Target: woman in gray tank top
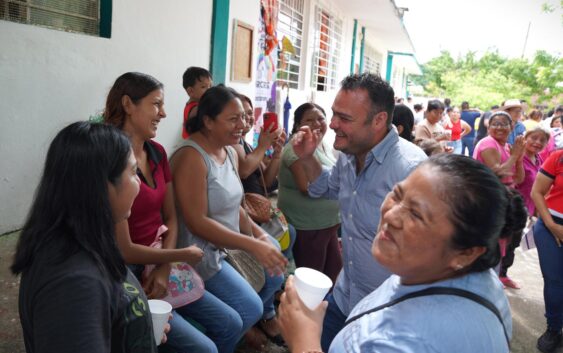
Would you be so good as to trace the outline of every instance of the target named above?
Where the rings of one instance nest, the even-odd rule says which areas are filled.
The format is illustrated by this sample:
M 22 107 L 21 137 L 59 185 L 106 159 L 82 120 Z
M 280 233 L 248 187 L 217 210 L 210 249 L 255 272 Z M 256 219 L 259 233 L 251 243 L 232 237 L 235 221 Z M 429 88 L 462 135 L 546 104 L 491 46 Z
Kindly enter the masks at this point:
M 195 267 L 205 282 L 206 289 L 236 311 L 240 316 L 242 323 L 241 335 L 262 318 L 261 327 L 270 337 L 279 334 L 273 302 L 275 292 L 280 289 L 283 279 L 283 270 L 287 261 L 273 241 L 271 237 L 245 215 L 241 205 L 243 190 L 237 171 L 237 161 L 236 154 L 231 146 L 240 140 L 244 126 L 244 113 L 241 102 L 235 90 L 222 86 L 216 86 L 206 92 L 199 103 L 197 116 L 188 120 L 186 126 L 190 136 L 189 140 L 175 152 L 170 161 L 172 170 L 179 222 L 179 245 L 196 245 L 204 251 L 203 261 Z M 266 272 L 266 283 L 258 294 L 225 260 L 221 248 L 245 250 L 254 256 L 263 265 Z M 252 238 L 241 233 L 241 228 L 249 230 L 243 233 L 249 234 L 251 229 Z

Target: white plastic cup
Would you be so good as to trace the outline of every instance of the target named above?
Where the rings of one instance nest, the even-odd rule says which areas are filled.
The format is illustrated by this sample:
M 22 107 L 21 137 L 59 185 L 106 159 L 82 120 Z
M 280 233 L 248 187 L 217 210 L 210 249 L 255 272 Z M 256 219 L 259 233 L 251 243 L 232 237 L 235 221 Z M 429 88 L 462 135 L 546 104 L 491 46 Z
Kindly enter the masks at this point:
M 169 316 L 172 310 L 172 306 L 168 302 L 161 300 L 148 300 L 149 308 L 151 313 L 153 325 L 153 330 L 154 336 L 157 346 L 161 344 L 165 326 L 169 319 Z
M 294 284 L 297 292 L 300 298 L 309 309 L 314 310 L 322 301 L 332 286 L 332 282 L 330 278 L 321 272 L 307 267 L 300 267 L 295 270 L 294 277 Z

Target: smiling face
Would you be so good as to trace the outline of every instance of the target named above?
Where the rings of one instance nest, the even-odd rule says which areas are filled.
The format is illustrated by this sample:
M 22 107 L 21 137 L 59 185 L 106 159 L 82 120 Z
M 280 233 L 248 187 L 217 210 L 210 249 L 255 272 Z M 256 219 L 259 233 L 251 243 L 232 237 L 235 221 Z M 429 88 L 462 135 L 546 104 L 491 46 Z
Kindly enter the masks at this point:
M 405 180 L 395 186 L 385 199 L 381 207 L 381 218 L 377 235 L 372 246 L 372 253 L 376 260 L 393 273 L 400 276 L 402 283 L 407 284 L 429 283 L 451 277 L 458 259 L 458 251 L 451 248 L 450 244 L 454 231 L 454 227 L 449 217 L 450 207 L 439 197 L 443 192 L 441 179 L 444 175 L 425 165 L 418 168 Z
M 525 141 L 526 142 L 525 147 L 527 154 L 534 155 L 540 152 L 546 145 L 548 141 L 548 136 L 545 132 L 541 131 L 534 131 L 526 134 Z
M 496 115 L 489 120 L 488 133 L 493 138 L 501 143 L 506 143 L 509 135 L 512 129 L 512 123 L 508 116 L 504 115 Z
M 143 140 L 148 140 L 155 137 L 160 120 L 166 117 L 166 114 L 164 108 L 164 94 L 162 89 L 156 89 L 143 98 L 135 104 L 126 96 L 124 96 L 123 102 L 126 113 L 125 121 L 123 129 L 131 135 L 138 136 Z
M 299 128 L 305 126 L 309 126 L 313 130 L 319 130 L 322 136 L 324 136 L 327 130 L 326 118 L 323 113 L 318 109 L 314 108 L 308 110 L 304 113 L 300 123 Z
M 386 112 L 381 112 L 372 117 L 371 121 L 368 121 L 368 115 L 371 114 L 371 103 L 366 89 L 356 89 L 354 90 L 340 90 L 337 95 L 332 106 L 333 116 L 330 123 L 330 128 L 334 130 L 335 134 L 334 148 L 345 153 L 355 155 L 360 155 L 369 152 L 377 142 L 377 132 L 383 130 L 387 130 L 386 124 L 387 116 Z
M 243 131 L 243 135 L 245 135 L 251 130 L 254 125 L 255 119 L 254 115 L 254 111 L 251 105 L 247 101 L 243 99 L 242 102 L 243 109 L 245 114 L 245 126 Z
M 229 101 L 218 115 L 213 119 L 206 116 L 204 119 L 205 125 L 214 140 L 223 146 L 237 144 L 242 136 L 245 126 L 245 115 L 242 103 L 240 99 L 236 98 Z

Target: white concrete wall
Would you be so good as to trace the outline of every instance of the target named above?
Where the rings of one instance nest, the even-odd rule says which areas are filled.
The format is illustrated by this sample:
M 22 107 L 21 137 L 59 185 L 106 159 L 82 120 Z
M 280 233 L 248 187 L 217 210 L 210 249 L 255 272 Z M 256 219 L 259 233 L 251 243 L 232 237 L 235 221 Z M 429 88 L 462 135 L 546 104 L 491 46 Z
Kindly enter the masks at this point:
M 103 109 L 106 94 L 116 78 L 126 71 L 139 71 L 153 75 L 165 84 L 165 107 L 168 117 L 160 126 L 157 138 L 169 151 L 179 140 L 183 109 L 187 98 L 182 86 L 181 76 L 189 65 L 209 67 L 212 1 L 167 0 L 163 2 L 148 0 L 121 0 L 113 2 L 112 39 L 106 39 L 4 21 L 0 21 L 0 120 L 0 234 L 21 227 L 27 212 L 43 167 L 46 150 L 50 141 L 61 128 L 74 121 L 87 119 L 91 115 Z M 249 3 L 258 3 L 252 0 L 244 0 Z M 257 14 L 248 18 L 257 18 Z

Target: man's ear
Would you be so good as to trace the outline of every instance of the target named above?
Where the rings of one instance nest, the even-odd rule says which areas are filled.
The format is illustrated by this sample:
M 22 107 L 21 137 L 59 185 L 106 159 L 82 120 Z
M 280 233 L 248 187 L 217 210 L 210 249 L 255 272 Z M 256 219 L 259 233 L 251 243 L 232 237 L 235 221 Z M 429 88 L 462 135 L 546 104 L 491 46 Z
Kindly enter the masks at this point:
M 374 116 L 373 119 L 375 122 L 376 126 L 380 126 L 381 124 L 386 125 L 387 125 L 387 116 L 388 118 L 387 112 L 383 111 L 381 111 Z

